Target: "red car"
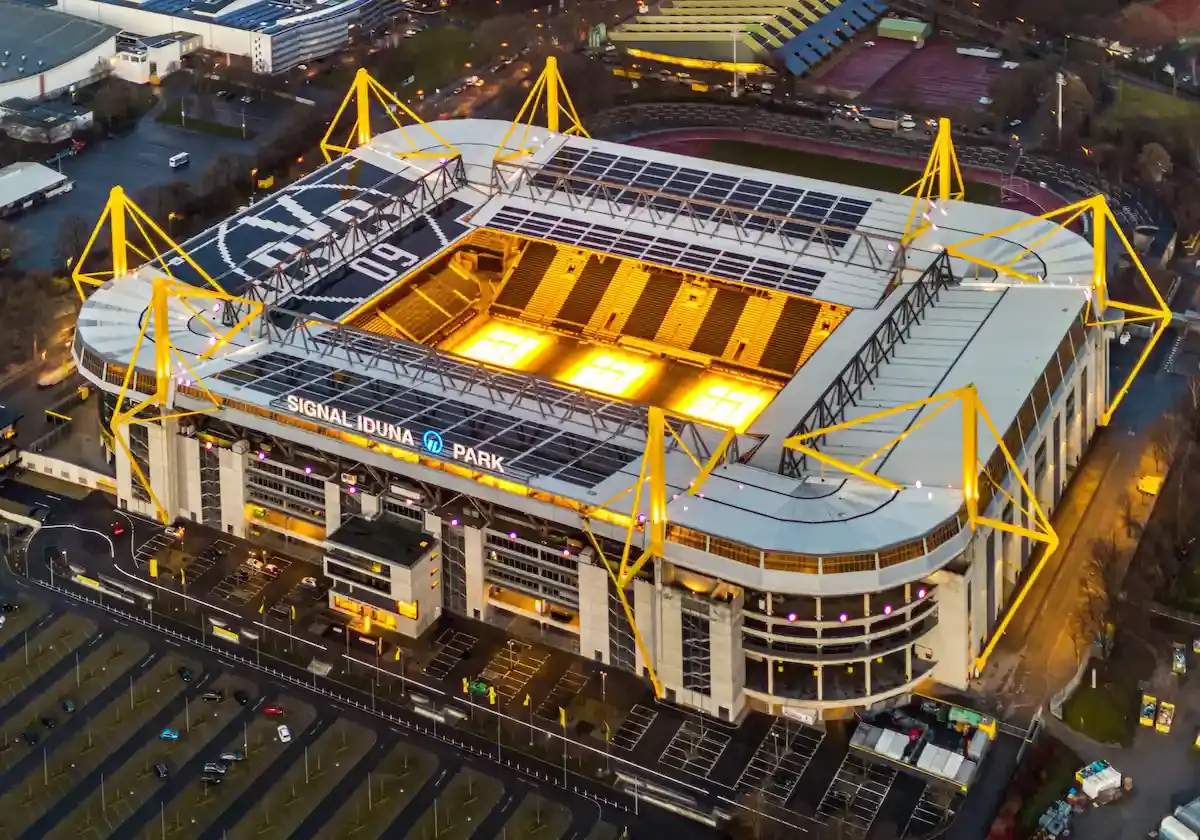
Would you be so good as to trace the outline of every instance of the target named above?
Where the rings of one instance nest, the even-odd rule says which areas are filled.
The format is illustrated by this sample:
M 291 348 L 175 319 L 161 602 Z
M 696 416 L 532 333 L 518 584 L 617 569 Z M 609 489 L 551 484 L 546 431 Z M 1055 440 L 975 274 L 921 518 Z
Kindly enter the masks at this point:
M 111 526 L 112 535 L 115 537 L 120 537 L 125 533 L 127 529 L 125 524 L 120 522 L 113 522 Z
M 281 707 L 274 705 L 265 705 L 262 710 L 263 714 L 267 716 L 281 716 L 285 713 Z

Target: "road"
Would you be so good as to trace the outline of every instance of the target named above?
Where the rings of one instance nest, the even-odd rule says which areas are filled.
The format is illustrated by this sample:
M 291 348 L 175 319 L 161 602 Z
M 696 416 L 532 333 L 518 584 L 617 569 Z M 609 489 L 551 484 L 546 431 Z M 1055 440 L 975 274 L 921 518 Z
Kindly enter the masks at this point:
M 1107 429 L 1099 431 L 1052 518 L 1061 541 L 1059 550 L 1048 562 L 994 653 L 977 689 L 995 699 L 1005 717 L 1020 724 L 1028 722 L 1058 690 L 1069 682 L 1080 662 L 1071 630 L 1080 599 L 1078 590 L 1096 539 L 1107 538 L 1124 518 L 1126 497 L 1132 499 L 1136 509 L 1144 509 L 1144 502 L 1135 490 L 1136 478 L 1156 472 L 1151 446 L 1153 427 L 1171 408 L 1182 389 L 1183 378 L 1160 369 L 1175 338 L 1170 332 L 1161 342 Z M 1114 343 L 1112 381 L 1119 384 L 1127 373 L 1137 347 L 1118 348 Z
M 311 691 L 314 676 L 300 668 L 272 660 L 273 667 L 291 679 L 279 681 L 252 674 L 267 693 L 303 691 L 322 719 L 347 718 L 371 727 L 386 736 L 400 735 L 439 757 L 443 767 L 472 766 L 480 772 L 500 779 L 509 793 L 528 787 L 532 780 L 541 795 L 560 801 L 572 811 L 574 828 L 584 836 L 599 817 L 616 826 L 630 825 L 632 837 L 656 837 L 669 831 L 686 838 L 705 838 L 713 835 L 706 829 L 658 809 L 642 810 L 636 822 L 630 817 L 633 803 L 601 783 L 569 773 L 568 789 L 560 786 L 562 767 L 550 767 L 528 756 L 496 756 L 496 743 L 462 730 L 439 733 L 436 725 L 426 732 L 416 728 L 420 719 L 388 700 L 378 699 L 378 710 L 396 716 L 391 726 L 375 714 L 345 705 L 319 691 Z M 71 531 L 78 536 L 79 546 L 72 551 L 72 560 L 107 558 L 109 574 L 113 569 L 106 539 Z M 213 675 L 232 668 L 227 656 L 217 656 L 198 647 L 187 651 Z M 206 836 L 219 836 L 220 828 L 229 826 L 254 803 L 249 796 L 240 798 Z M 28 565 L 34 578 L 49 581 L 49 571 L 39 559 L 42 549 L 37 540 L 31 546 Z M 121 632 L 140 634 L 161 647 L 163 635 L 151 628 L 125 621 Z M 198 630 L 156 613 L 155 626 L 199 637 Z M 0 572 L 0 589 L 37 587 L 7 570 Z M 56 593 L 37 591 L 37 598 L 48 598 L 56 609 L 82 609 Z M 81 610 L 108 625 L 106 618 L 90 605 Z M 410 821 L 419 813 L 416 802 L 404 811 Z M 283 773 L 287 761 L 273 765 L 269 773 Z M 320 811 L 326 820 L 332 815 L 324 805 Z M 366 770 L 356 766 L 354 773 L 361 777 Z M 433 794 L 426 790 L 421 797 L 429 798 Z M 365 702 L 366 697 L 360 697 L 353 702 Z M 54 524 L 54 512 L 47 523 Z M 143 528 L 155 527 L 141 522 Z

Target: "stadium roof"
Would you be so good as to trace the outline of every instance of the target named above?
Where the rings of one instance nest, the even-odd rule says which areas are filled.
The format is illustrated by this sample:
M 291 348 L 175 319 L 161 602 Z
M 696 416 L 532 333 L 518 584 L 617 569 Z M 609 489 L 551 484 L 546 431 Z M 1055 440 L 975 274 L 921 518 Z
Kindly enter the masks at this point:
M 182 20 L 190 20 L 267 34 L 276 34 L 296 25 L 324 17 L 334 17 L 367 5 L 374 0 L 143 0 L 99 0 L 106 3 L 134 8 Z
M 503 458 L 505 480 L 586 504 L 614 496 L 636 477 L 645 439 L 645 407 L 507 369 L 487 368 L 444 351 L 319 320 L 341 318 L 393 283 L 375 267 L 367 277 L 357 259 L 383 240 L 406 276 L 476 229 L 488 228 L 855 307 L 738 440 L 743 458 L 717 467 L 701 498 L 683 495 L 668 506 L 672 524 L 769 550 L 829 555 L 877 551 L 920 536 L 957 515 L 961 422 L 949 411 L 908 435 L 869 468 L 905 487 L 896 493 L 844 475 L 784 474 L 781 443 L 813 409 L 932 267 L 946 264 L 942 248 L 1028 218 L 1016 210 L 952 201 L 936 209 L 936 225 L 905 249 L 895 249 L 912 205 L 912 198 L 577 137 L 535 135 L 536 152 L 493 168 L 493 158 L 509 124 L 485 119 L 434 123 L 437 133 L 462 151 L 462 159 L 400 158 L 411 142 L 429 151 L 446 148 L 426 128 L 412 126 L 376 136 L 369 145 L 266 198 L 184 245 L 197 261 L 227 287 L 307 315 L 265 318 L 259 334 L 235 340 L 236 349 L 194 367 L 214 394 L 260 410 L 311 418 L 299 401 L 414 431 L 415 439 L 389 443 L 421 453 L 424 429 L 438 432 L 436 453 L 464 446 Z M 1013 284 L 951 262 L 955 276 L 878 365 L 847 417 L 919 400 L 973 382 L 998 429 L 1025 428 L 1073 361 L 1080 314 L 1089 298 L 1091 246 L 1078 234 L 1036 221 L 998 239 L 984 239 L 967 252 L 1046 278 L 1042 285 Z M 155 271 L 145 268 L 92 294 L 78 319 L 77 340 L 98 355 L 123 362 L 131 356 Z M 292 428 L 287 434 L 348 457 L 385 459 L 388 468 L 574 525 L 573 512 L 324 437 Z M 814 576 L 813 592 L 848 592 L 920 578 L 952 545 L 910 563 L 863 573 Z M 917 419 L 913 412 L 830 436 L 824 451 L 860 459 Z M 194 363 L 211 344 L 182 303 L 173 304 L 172 333 L 177 349 Z M 668 480 L 683 491 L 696 471 L 692 462 L 676 451 L 668 455 Z M 746 585 L 772 586 L 772 571 L 737 563 Z M 259 414 L 240 412 L 234 403 L 229 419 L 252 428 L 278 429 Z M 688 433 L 714 447 L 721 433 L 695 422 Z M 979 460 L 987 464 L 996 447 L 989 434 L 979 435 Z M 153 370 L 153 348 L 146 343 L 137 366 Z M 722 561 L 697 555 L 695 566 Z M 178 259 L 171 269 L 189 279 Z
M 4 66 L 0 66 L 0 84 L 36 75 L 83 55 L 117 35 L 119 29 L 49 9 L 10 0 L 0 0 L 0 55 Z

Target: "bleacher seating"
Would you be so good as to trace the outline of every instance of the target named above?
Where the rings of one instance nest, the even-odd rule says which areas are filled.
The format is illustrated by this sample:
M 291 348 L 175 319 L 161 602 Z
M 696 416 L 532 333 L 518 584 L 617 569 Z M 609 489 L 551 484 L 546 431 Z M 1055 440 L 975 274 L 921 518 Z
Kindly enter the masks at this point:
M 588 261 L 558 313 L 554 326 L 565 331 L 579 333 L 587 326 L 613 280 L 618 268 L 622 264 L 621 260 L 614 258 L 603 259 L 593 256 Z
M 538 242 L 531 242 L 526 247 L 496 300 L 495 306 L 509 310 L 511 315 L 519 315 L 529 303 L 558 252 L 556 246 Z
M 748 293 L 742 290 L 720 287 L 716 291 L 712 301 L 697 332 L 690 343 L 689 349 L 694 352 L 718 357 L 722 356 L 745 308 L 750 297 Z
M 760 360 L 760 366 L 789 375 L 796 370 L 821 309 L 821 304 L 816 301 L 794 297 L 787 300 Z
M 653 340 L 662 324 L 663 320 L 673 303 L 683 279 L 681 275 L 651 268 L 649 279 L 641 295 L 632 309 L 622 331 L 624 335 L 647 340 Z

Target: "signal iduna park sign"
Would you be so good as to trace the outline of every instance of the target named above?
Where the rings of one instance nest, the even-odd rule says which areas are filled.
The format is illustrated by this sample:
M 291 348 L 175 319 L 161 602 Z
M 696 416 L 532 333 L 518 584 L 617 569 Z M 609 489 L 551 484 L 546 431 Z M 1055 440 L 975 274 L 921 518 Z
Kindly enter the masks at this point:
M 311 399 L 292 394 L 286 397 L 286 406 L 288 411 L 325 424 L 331 428 L 339 428 L 393 443 L 409 448 L 422 450 L 433 456 L 451 459 L 504 475 L 503 457 L 483 450 L 455 443 L 447 447 L 440 432 L 429 430 L 415 432 L 409 428 L 363 414 L 354 414 L 343 409 L 323 404 Z

